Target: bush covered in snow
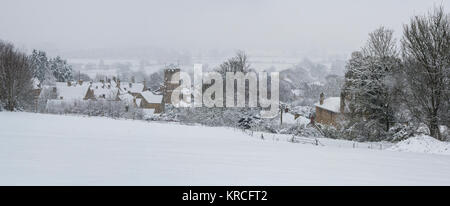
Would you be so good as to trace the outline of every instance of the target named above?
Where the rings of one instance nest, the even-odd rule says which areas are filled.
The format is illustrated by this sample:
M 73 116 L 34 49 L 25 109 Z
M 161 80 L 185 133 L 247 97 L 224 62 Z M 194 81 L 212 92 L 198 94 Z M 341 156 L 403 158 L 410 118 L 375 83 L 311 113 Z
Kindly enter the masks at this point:
M 450 143 L 440 141 L 430 136 L 426 135 L 418 135 L 405 140 L 399 142 L 393 146 L 387 149 L 391 151 L 412 152 L 428 153 L 435 154 L 445 154 L 450 155 Z
M 260 118 L 260 108 L 176 108 L 170 105 L 166 105 L 166 109 L 164 113 L 158 116 L 153 117 L 146 120 L 165 121 L 173 121 L 185 124 L 199 124 L 209 126 L 223 126 L 255 131 L 283 134 L 293 134 L 299 136 L 312 136 L 316 137 L 321 136 L 320 132 L 313 127 L 309 125 L 309 120 L 302 117 L 289 123 L 280 124 L 279 117 L 271 119 Z M 305 106 L 304 111 L 310 111 L 310 107 L 307 110 Z
M 287 128 L 279 130 L 279 132 L 277 133 L 284 134 L 292 134 L 297 136 L 308 137 L 323 137 L 319 130 L 310 125 L 300 124 L 294 124 L 296 125 L 292 125 Z
M 388 139 L 386 140 L 390 141 L 395 142 L 404 140 L 414 135 L 415 131 L 414 130 L 414 126 L 411 124 L 395 124 L 395 125 L 391 127 L 388 133 Z
M 153 120 L 175 121 L 185 123 L 196 123 L 209 126 L 220 126 L 241 127 L 245 127 L 248 129 L 260 123 L 259 113 L 260 111 L 259 109 L 251 108 L 176 108 L 170 105 L 166 105 L 165 112 L 158 117 L 153 118 Z

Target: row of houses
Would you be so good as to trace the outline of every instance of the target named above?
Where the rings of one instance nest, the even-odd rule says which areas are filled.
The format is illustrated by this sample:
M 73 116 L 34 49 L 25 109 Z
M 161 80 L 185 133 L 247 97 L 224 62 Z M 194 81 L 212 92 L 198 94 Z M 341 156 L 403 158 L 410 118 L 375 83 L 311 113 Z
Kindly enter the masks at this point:
M 55 85 L 49 86 L 45 86 L 46 88 L 51 90 L 56 98 L 49 100 L 52 105 L 64 102 L 71 102 L 79 100 L 98 100 L 102 99 L 110 101 L 123 101 L 127 103 L 127 105 L 140 108 L 147 109 L 153 113 L 160 113 L 164 110 L 163 103 L 163 95 L 157 92 L 151 91 L 145 86 L 145 82 L 141 83 L 127 82 L 122 82 L 114 78 L 105 81 L 95 82 L 72 81 L 66 82 L 56 82 Z M 42 89 L 36 89 L 36 91 L 40 91 Z
M 116 78 L 103 80 L 96 82 L 71 81 L 69 82 L 58 82 L 53 86 L 49 86 L 55 94 L 56 98 L 50 101 L 53 104 L 60 102 L 68 102 L 76 100 L 96 100 L 103 99 L 111 101 L 122 101 L 131 106 L 146 109 L 155 114 L 164 112 L 164 105 L 171 103 L 171 95 L 174 89 L 180 85 L 176 84 L 171 84 L 170 81 L 173 75 L 181 70 L 179 69 L 166 69 L 164 72 L 164 85 L 157 91 L 151 91 L 146 87 L 145 82 L 141 83 L 129 82 L 122 82 Z M 319 99 L 319 102 L 315 104 L 315 113 L 310 117 L 302 117 L 311 119 L 311 123 L 315 122 L 328 125 L 338 126 L 338 122 L 344 111 L 345 104 L 342 97 L 332 97 L 326 98 L 322 92 Z M 280 122 L 292 123 L 298 121 L 299 115 L 290 115 L 288 109 L 284 109 L 280 114 Z M 36 82 L 35 89 L 37 94 L 42 90 Z

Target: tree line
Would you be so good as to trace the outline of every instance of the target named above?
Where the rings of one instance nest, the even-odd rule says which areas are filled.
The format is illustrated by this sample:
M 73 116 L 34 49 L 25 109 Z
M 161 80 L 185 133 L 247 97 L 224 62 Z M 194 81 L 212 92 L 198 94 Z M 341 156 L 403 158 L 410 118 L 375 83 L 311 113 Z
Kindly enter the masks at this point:
M 33 84 L 37 79 L 41 84 L 45 84 L 57 81 L 61 82 L 73 80 L 73 70 L 67 61 L 58 56 L 54 58 L 47 58 L 46 52 L 34 50 L 31 55 L 27 55 L 23 52 L 15 48 L 13 44 L 5 42 L 0 40 L 0 110 L 3 108 L 10 111 L 19 110 L 26 110 L 33 104 L 34 98 L 32 91 L 33 89 Z
M 393 31 L 384 27 L 379 28 L 370 34 L 367 43 L 361 50 L 353 52 L 346 66 L 345 83 L 341 94 L 344 99 L 346 117 L 344 123 L 346 134 L 354 138 L 369 140 L 382 140 L 388 138 L 396 124 L 407 125 L 413 123 L 425 123 L 429 130 L 430 135 L 440 140 L 445 140 L 440 132 L 439 125 L 449 126 L 450 113 L 449 108 L 450 40 L 450 15 L 445 13 L 443 6 L 432 9 L 427 15 L 413 17 L 408 24 L 404 24 L 403 33 L 399 46 L 393 36 Z

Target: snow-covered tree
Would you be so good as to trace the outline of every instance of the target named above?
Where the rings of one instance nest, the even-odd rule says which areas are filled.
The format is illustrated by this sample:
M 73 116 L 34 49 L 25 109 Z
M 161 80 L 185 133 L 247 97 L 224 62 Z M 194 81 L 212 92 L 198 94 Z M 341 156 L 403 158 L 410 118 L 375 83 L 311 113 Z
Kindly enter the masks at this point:
M 226 72 L 241 72 L 245 73 L 249 71 L 250 69 L 250 63 L 249 63 L 247 54 L 243 51 L 237 51 L 236 56 L 233 57 L 221 64 L 217 70 L 217 72 L 221 73 L 224 77 Z
M 47 107 L 47 102 L 52 99 L 56 99 L 58 96 L 58 91 L 55 91 L 53 88 L 55 87 L 43 87 L 40 93 L 37 104 L 37 110 L 40 112 L 48 112 L 46 111 Z
M 72 68 L 67 62 L 67 61 L 58 56 L 56 58 L 52 58 L 50 61 L 50 69 L 54 76 L 58 82 L 64 82 L 73 80 L 73 73 Z
M 38 79 L 40 82 L 44 82 L 46 73 L 50 70 L 50 64 L 46 54 L 44 51 L 33 50 L 32 54 L 30 56 L 30 60 L 32 65 L 34 69 L 33 77 Z
M 449 90 L 450 56 L 450 15 L 444 13 L 444 7 L 436 8 L 426 16 L 416 16 L 412 18 L 409 24 L 404 26 L 404 36 L 402 40 L 402 50 L 404 63 L 403 72 L 405 76 L 405 91 L 404 99 L 413 115 L 418 119 L 425 122 L 429 128 L 432 137 L 443 140 L 439 130 L 439 124 L 449 124 Z
M 382 27 L 369 34 L 369 39 L 366 45 L 361 52 L 354 52 L 347 66 L 346 81 L 344 88 L 344 95 L 349 99 L 347 103 L 349 124 L 347 127 L 353 127 L 358 138 L 368 138 L 372 140 L 377 140 L 383 138 L 385 134 L 389 129 L 394 119 L 394 112 L 393 108 L 394 104 L 393 87 L 395 86 L 391 77 L 401 64 L 400 60 L 397 56 L 395 41 L 393 38 L 393 31 Z
M 149 77 L 148 81 L 146 83 L 149 89 L 153 91 L 157 90 L 163 85 L 164 81 L 164 70 L 159 70 L 159 71 L 152 73 Z

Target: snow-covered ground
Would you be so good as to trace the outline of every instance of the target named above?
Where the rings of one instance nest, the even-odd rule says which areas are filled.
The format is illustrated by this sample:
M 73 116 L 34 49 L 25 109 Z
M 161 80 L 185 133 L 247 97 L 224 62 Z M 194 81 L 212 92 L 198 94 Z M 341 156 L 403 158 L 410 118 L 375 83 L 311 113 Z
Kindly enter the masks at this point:
M 416 136 L 402 141 L 391 147 L 387 149 L 392 151 L 409 152 L 418 152 L 436 154 L 443 154 L 450 155 L 450 143 L 446 142 L 442 142 L 432 137 L 425 135 L 419 135 L 421 136 Z
M 199 126 L 187 126 L 170 123 L 151 123 L 143 121 L 121 120 L 93 117 L 65 116 L 25 113 L 0 112 L 0 185 L 450 185 L 450 155 L 442 155 L 381 150 L 369 143 L 354 148 L 353 143 L 348 141 L 319 139 L 324 146 L 315 146 L 311 144 L 294 144 L 286 141 L 288 136 L 266 134 L 263 141 L 259 134 L 249 135 L 241 131 L 228 128 L 215 128 Z

